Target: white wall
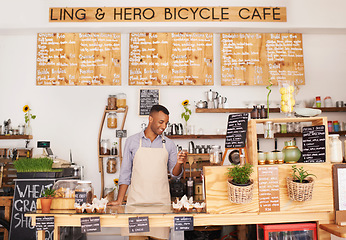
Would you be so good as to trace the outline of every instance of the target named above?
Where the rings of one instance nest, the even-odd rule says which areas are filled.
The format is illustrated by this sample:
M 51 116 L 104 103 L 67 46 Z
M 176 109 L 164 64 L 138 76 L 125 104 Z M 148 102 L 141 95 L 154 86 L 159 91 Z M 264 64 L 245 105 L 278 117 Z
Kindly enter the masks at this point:
M 0 16 L 0 121 L 11 118 L 14 126 L 24 123 L 24 114 L 21 108 L 28 103 L 38 118 L 32 121 L 34 139 L 30 143 L 30 147 L 36 147 L 37 140 L 50 140 L 52 149 L 58 157 L 68 160 L 70 148 L 72 150 L 74 161 L 85 166 L 85 178 L 91 180 L 98 195 L 100 191 L 100 176 L 98 172 L 97 145 L 98 132 L 103 111 L 109 94 L 126 92 L 129 112 L 125 126 L 130 136 L 140 130 L 140 124 L 147 119 L 138 116 L 138 92 L 141 87 L 127 86 L 128 71 L 128 33 L 133 31 L 179 31 L 214 32 L 214 63 L 214 87 L 190 86 L 160 87 L 161 104 L 167 106 L 171 113 L 170 118 L 171 122 L 178 122 L 182 110 L 181 102 L 188 98 L 191 102 L 205 99 L 204 92 L 211 88 L 228 97 L 232 107 L 243 107 L 245 101 L 258 102 L 265 102 L 267 91 L 264 86 L 234 86 L 225 87 L 220 85 L 220 75 L 219 32 L 303 32 L 303 40 L 306 84 L 302 87 L 296 99 L 303 100 L 314 98 L 317 94 L 323 97 L 330 95 L 333 100 L 346 100 L 345 93 L 346 59 L 346 17 L 343 13 L 346 2 L 341 0 L 325 1 L 301 0 L 279 1 L 187 1 L 166 1 L 164 6 L 287 6 L 288 19 L 286 23 L 136 23 L 48 23 L 48 7 L 75 6 L 144 6 L 142 1 L 125 1 L 117 4 L 106 1 L 76 1 L 14 0 L 1 3 L 1 9 L 6 9 Z M 36 33 L 41 32 L 122 32 L 122 86 L 54 86 L 36 86 Z M 228 114 L 192 114 L 191 123 L 195 125 L 196 129 L 203 128 L 205 133 L 215 133 L 217 129 L 225 129 Z M 25 141 L 6 141 L 0 140 L 0 147 L 18 146 L 23 147 Z M 339 120 L 346 121 L 346 114 L 338 113 L 329 113 L 329 120 Z M 199 140 L 197 144 L 223 144 L 223 140 Z M 273 87 L 271 101 L 279 101 L 279 96 L 277 87 Z M 263 139 L 263 150 L 272 151 L 272 143 L 266 143 Z M 145 6 L 162 6 L 162 1 L 151 1 Z M 107 183 L 111 185 L 111 180 L 119 175 L 107 175 Z M 187 140 L 177 140 L 176 143 L 187 147 Z M 279 144 L 279 149 L 283 147 L 282 140 Z M 279 113 L 274 117 L 281 117 Z M 35 149 L 35 153 L 42 151 Z

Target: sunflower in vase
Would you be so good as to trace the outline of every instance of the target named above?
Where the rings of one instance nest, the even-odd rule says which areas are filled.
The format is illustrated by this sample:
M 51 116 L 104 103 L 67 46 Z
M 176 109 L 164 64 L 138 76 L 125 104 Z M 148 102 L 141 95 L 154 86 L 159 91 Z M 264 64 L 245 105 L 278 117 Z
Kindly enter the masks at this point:
M 28 135 L 32 135 L 32 129 L 30 124 L 30 120 L 36 118 L 36 115 L 34 115 L 30 113 L 31 111 L 30 107 L 27 105 L 26 104 L 23 108 L 23 112 L 26 114 L 24 115 L 25 121 L 25 134 Z
M 188 120 L 189 120 L 192 113 L 193 112 L 189 109 L 190 103 L 189 105 L 189 100 L 186 100 L 182 102 L 182 107 L 183 105 L 184 110 L 181 115 L 181 117 L 185 122 L 185 127 L 186 131 L 188 128 L 188 124 L 187 126 Z M 187 134 L 187 131 L 184 132 Z

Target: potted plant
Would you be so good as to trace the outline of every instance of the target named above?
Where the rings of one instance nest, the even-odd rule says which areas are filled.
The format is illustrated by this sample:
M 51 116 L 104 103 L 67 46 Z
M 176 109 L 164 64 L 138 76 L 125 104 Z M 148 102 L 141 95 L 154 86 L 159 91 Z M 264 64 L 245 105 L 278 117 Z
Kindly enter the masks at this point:
M 62 169 L 54 169 L 52 168 L 53 162 L 53 160 L 49 158 L 45 157 L 43 158 L 21 158 L 17 160 L 14 161 L 14 166 L 17 171 L 17 177 L 22 179 L 27 178 L 31 179 L 32 178 L 51 178 L 58 177 L 62 173 Z
M 288 194 L 290 199 L 296 201 L 305 201 L 310 200 L 312 199 L 312 195 L 314 183 L 314 179 L 311 176 L 317 177 L 314 174 L 310 173 L 306 170 L 305 170 L 303 166 L 298 168 L 295 164 L 291 167 L 293 172 L 291 177 L 287 177 L 287 182 Z
M 52 200 L 55 196 L 55 189 L 50 188 L 46 188 L 42 194 L 42 198 L 40 198 L 42 210 L 42 213 L 50 213 L 50 209 L 52 201 Z
M 231 202 L 240 204 L 252 202 L 253 190 L 253 181 L 250 177 L 253 171 L 253 167 L 251 164 L 247 163 L 242 166 L 238 165 L 234 165 L 232 168 L 228 168 L 228 170 L 227 174 L 229 178 L 227 183 L 228 185 L 228 197 Z

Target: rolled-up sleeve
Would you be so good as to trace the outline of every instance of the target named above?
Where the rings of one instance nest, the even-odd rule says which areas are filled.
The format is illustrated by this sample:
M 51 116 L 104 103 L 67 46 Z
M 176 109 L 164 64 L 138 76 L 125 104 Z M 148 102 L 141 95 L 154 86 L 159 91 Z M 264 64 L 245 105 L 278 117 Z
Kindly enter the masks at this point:
M 119 185 L 126 184 L 126 185 L 130 185 L 131 181 L 132 168 L 133 164 L 133 152 L 131 152 L 131 143 L 130 143 L 132 139 L 130 138 L 128 138 L 125 143 L 123 154 L 123 157 L 121 165 L 119 180 Z
M 181 178 L 181 177 L 183 173 L 183 168 L 181 172 L 178 176 L 175 176 L 172 172 L 177 162 L 177 149 L 173 141 L 167 141 L 167 146 L 166 148 L 168 152 L 168 169 L 172 178 Z

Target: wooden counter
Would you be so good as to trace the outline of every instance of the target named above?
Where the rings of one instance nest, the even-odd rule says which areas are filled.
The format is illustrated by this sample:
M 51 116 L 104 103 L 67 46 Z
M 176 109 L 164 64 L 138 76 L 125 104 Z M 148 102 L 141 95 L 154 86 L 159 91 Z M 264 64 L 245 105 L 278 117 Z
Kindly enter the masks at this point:
M 340 226 L 336 224 L 322 224 L 321 223 L 320 228 L 332 234 L 342 238 L 346 238 L 346 226 Z
M 49 214 L 43 214 L 38 211 L 31 213 L 26 213 L 25 216 L 32 218 L 32 225 L 36 226 L 36 216 L 54 216 L 55 220 L 54 236 L 54 240 L 60 239 L 59 227 L 69 226 L 80 227 L 80 219 L 84 217 L 100 217 L 101 227 L 128 227 L 128 217 L 149 216 L 150 227 L 173 227 L 174 223 L 174 216 L 193 216 L 194 220 L 194 226 L 211 226 L 234 225 L 250 224 L 269 223 L 275 223 L 279 219 L 286 222 L 301 222 L 314 221 L 318 223 L 329 223 L 334 217 L 333 213 L 325 212 L 286 213 L 284 216 L 279 213 L 262 214 L 254 213 L 210 214 L 206 213 L 178 214 L 169 213 L 153 214 L 77 214 L 72 210 L 66 210 L 62 211 L 54 210 Z M 319 232 L 319 239 L 331 239 L 328 233 Z M 40 231 L 38 235 L 38 240 L 44 240 L 44 231 Z

